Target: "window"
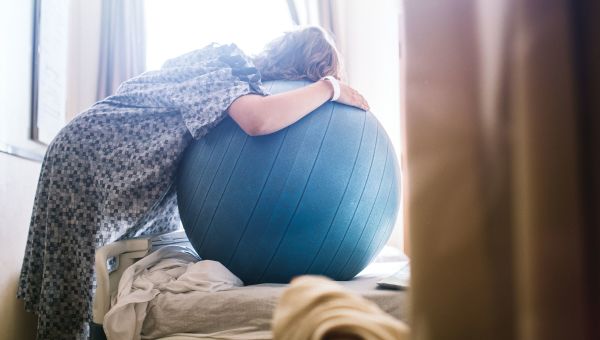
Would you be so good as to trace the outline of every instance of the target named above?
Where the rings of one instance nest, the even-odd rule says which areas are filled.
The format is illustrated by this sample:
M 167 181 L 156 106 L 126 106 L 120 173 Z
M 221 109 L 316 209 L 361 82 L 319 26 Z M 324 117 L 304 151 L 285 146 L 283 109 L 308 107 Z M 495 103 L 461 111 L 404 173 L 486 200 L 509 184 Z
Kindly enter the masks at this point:
M 255 1 L 233 0 L 215 0 L 211 1 L 189 0 L 145 0 L 147 42 L 146 65 L 147 70 L 158 69 L 166 60 L 207 45 L 212 42 L 225 43 L 235 43 L 245 52 L 250 55 L 260 52 L 265 43 L 276 37 L 293 26 L 286 0 L 265 0 Z

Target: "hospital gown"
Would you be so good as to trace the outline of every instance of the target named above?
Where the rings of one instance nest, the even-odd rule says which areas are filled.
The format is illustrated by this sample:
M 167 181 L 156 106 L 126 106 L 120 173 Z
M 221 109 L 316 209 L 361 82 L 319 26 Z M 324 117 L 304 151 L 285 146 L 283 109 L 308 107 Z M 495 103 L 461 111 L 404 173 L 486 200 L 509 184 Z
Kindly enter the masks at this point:
M 173 184 L 177 166 L 184 150 L 193 138 L 200 138 L 223 119 L 228 106 L 238 97 L 250 93 L 266 95 L 260 81 L 260 75 L 248 58 L 236 45 L 211 45 L 167 61 L 160 70 L 147 72 L 123 83 L 115 94 L 97 103 L 70 122 L 49 145 L 43 163 L 34 204 L 17 297 L 24 299 L 26 308 L 38 314 L 38 339 L 77 339 L 85 337 L 91 312 L 94 283 L 94 263 L 95 249 L 113 241 L 174 230 L 179 226 L 176 196 Z

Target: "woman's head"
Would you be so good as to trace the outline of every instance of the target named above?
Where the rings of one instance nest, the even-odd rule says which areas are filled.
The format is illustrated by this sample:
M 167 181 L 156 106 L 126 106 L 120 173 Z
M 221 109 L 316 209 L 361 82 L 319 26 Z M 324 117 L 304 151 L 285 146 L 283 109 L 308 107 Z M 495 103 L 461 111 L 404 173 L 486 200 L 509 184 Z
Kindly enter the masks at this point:
M 268 44 L 262 52 L 254 58 L 255 65 L 260 72 L 263 81 L 280 79 L 293 80 L 305 79 L 316 81 L 327 75 L 331 75 L 337 78 L 341 77 L 341 61 L 332 39 L 329 34 L 319 27 L 311 26 L 286 33 Z

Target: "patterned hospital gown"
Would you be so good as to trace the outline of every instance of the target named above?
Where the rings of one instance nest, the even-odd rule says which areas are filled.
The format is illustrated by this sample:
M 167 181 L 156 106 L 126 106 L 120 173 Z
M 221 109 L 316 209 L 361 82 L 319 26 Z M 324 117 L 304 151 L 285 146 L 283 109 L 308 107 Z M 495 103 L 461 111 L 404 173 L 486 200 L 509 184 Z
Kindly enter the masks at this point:
M 116 240 L 170 231 L 179 227 L 179 217 L 173 183 L 177 165 L 185 148 L 193 138 L 200 138 L 223 119 L 226 109 L 237 97 L 250 93 L 267 94 L 262 87 L 259 74 L 247 56 L 234 45 L 218 45 L 214 44 L 167 61 L 160 70 L 147 72 L 123 83 L 115 94 L 97 103 L 70 122 L 49 145 L 42 167 L 35 200 L 17 297 L 24 299 L 26 308 L 38 314 L 38 339 L 78 339 L 86 336 L 94 285 L 94 257 L 96 248 Z

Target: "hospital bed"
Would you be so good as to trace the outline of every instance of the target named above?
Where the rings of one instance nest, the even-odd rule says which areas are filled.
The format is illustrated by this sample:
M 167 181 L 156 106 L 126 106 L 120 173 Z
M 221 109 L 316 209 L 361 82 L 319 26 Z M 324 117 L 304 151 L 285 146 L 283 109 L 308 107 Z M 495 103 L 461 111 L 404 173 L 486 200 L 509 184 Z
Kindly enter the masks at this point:
M 209 294 L 196 292 L 180 294 L 160 294 L 150 303 L 142 331 L 143 339 L 186 339 L 213 338 L 202 336 L 209 334 L 219 334 L 223 340 L 234 336 L 245 339 L 271 339 L 270 322 L 278 297 L 287 286 L 286 284 L 257 284 Z M 98 249 L 96 253 L 96 279 L 97 285 L 93 303 L 93 321 L 90 325 L 90 339 L 95 340 L 106 339 L 102 326 L 104 317 L 110 308 L 111 295 L 116 293 L 120 278 L 126 268 L 145 256 L 167 245 L 177 245 L 192 248 L 184 232 L 180 231 L 167 234 L 114 242 Z M 381 309 L 398 319 L 406 320 L 406 291 L 382 289 L 376 283 L 388 276 L 405 264 L 406 259 L 397 254 L 388 253 L 384 251 L 362 272 L 353 280 L 339 283 L 344 287 L 378 304 Z M 170 338 L 174 333 L 176 337 Z

